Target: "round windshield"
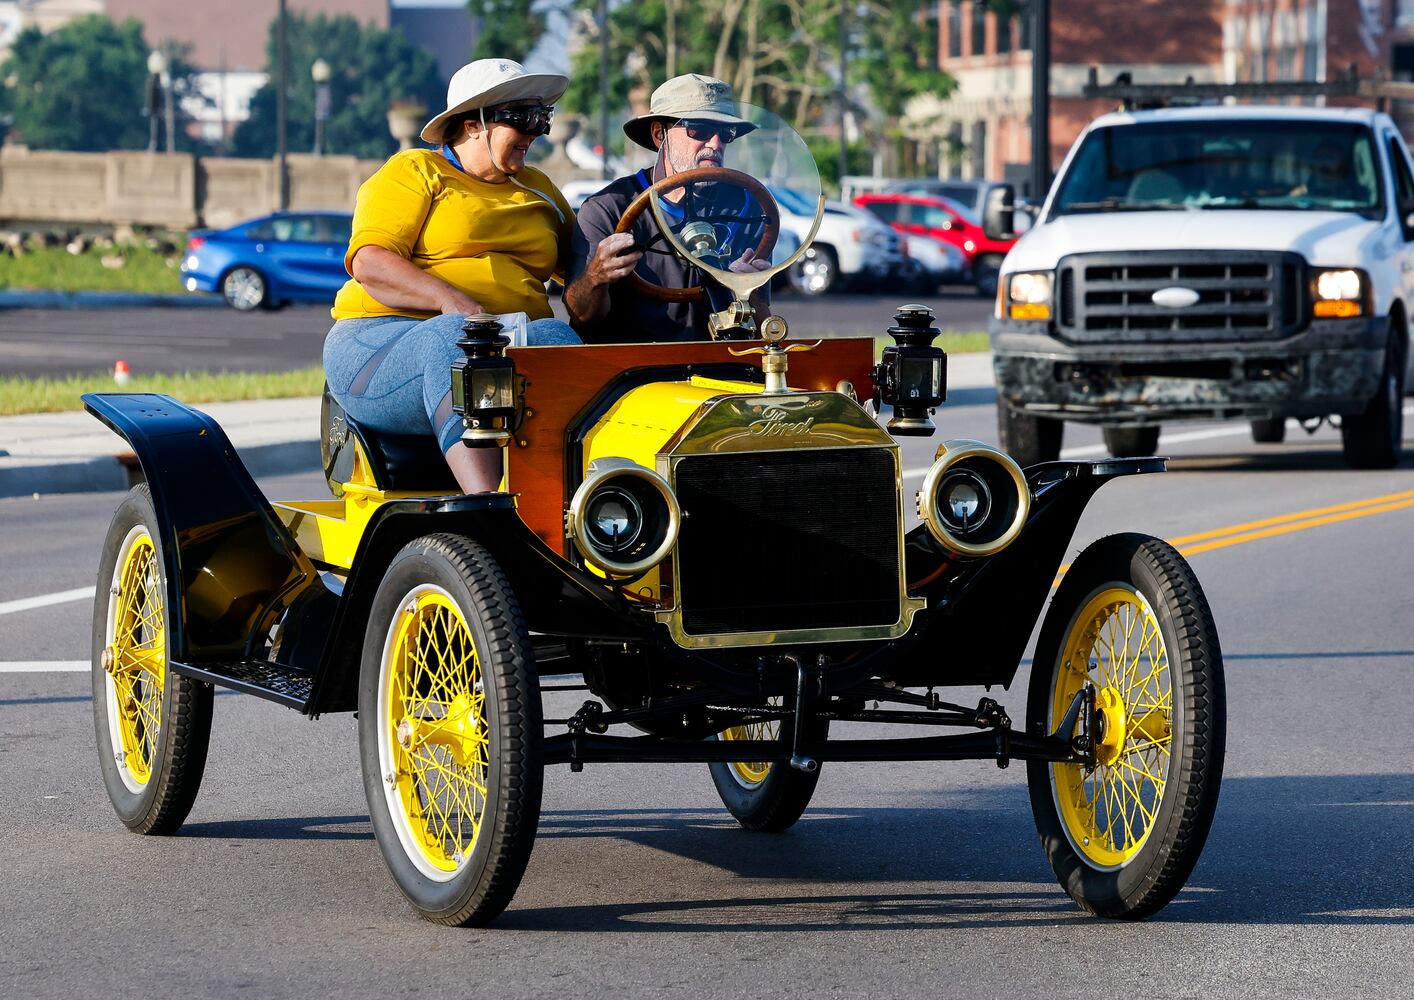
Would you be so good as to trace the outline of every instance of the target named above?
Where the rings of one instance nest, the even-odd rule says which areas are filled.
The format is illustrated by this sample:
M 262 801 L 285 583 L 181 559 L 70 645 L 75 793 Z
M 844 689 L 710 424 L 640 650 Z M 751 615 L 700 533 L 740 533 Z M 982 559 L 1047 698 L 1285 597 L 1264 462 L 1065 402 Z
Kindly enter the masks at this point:
M 793 261 L 814 231 L 793 233 L 800 241 L 779 239 L 781 225 L 798 226 L 799 215 L 817 216 L 821 197 L 820 176 L 813 156 L 801 136 L 773 112 L 742 102 L 716 101 L 690 116 L 666 124 L 655 167 L 654 182 L 666 181 L 651 197 L 652 213 L 676 251 L 743 298 Z

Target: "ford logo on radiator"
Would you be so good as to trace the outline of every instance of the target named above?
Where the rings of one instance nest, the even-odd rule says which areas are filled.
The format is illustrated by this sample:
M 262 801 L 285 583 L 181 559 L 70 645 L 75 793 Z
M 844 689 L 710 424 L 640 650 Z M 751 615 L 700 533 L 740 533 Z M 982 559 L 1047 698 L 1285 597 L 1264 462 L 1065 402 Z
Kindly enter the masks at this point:
M 1199 293 L 1193 289 L 1177 286 L 1173 286 L 1160 289 L 1154 292 L 1150 298 L 1155 305 L 1168 308 L 1185 308 L 1196 304 L 1200 299 Z

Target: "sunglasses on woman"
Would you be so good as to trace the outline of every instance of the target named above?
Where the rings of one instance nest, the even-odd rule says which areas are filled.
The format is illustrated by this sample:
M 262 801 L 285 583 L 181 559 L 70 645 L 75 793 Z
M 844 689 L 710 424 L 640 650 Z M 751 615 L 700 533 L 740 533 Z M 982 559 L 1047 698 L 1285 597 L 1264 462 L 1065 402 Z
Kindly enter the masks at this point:
M 535 105 L 502 108 L 487 112 L 487 122 L 506 124 L 525 135 L 536 137 L 546 135 L 551 131 L 551 123 L 554 111 L 553 106 Z
M 684 130 L 688 137 L 695 141 L 708 142 L 715 136 L 720 136 L 724 144 L 733 142 L 740 133 L 740 128 L 736 125 L 713 121 L 697 120 L 683 120 L 678 123 Z

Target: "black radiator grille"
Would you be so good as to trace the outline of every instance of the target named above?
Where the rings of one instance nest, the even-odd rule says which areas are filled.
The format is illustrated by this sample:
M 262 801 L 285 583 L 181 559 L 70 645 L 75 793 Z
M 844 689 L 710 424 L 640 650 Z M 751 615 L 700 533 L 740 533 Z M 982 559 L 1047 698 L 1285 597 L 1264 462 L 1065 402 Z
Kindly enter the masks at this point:
M 1241 251 L 1146 252 L 1086 254 L 1064 258 L 1059 265 L 1060 303 L 1057 325 L 1062 338 L 1076 342 L 1200 342 L 1261 340 L 1291 336 L 1302 326 L 1301 259 L 1294 254 Z M 1197 293 L 1197 303 L 1183 307 L 1160 306 L 1152 302 L 1155 291 L 1176 286 Z
M 676 466 L 676 492 L 685 515 L 677 548 L 683 626 L 692 635 L 891 625 L 900 617 L 896 465 L 892 450 L 883 448 L 849 448 L 688 457 Z

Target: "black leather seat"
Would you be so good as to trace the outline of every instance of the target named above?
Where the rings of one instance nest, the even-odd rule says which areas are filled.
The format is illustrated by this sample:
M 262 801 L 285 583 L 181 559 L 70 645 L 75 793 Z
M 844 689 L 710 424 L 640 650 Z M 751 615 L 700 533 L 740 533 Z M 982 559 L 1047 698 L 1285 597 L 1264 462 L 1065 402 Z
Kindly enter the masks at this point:
M 341 496 L 343 484 L 352 478 L 355 452 L 353 441 L 358 441 L 368 461 L 375 483 L 380 490 L 438 495 L 457 494 L 461 491 L 433 435 L 404 435 L 375 432 L 354 422 L 325 386 L 321 408 L 321 455 L 325 476 L 334 495 Z

